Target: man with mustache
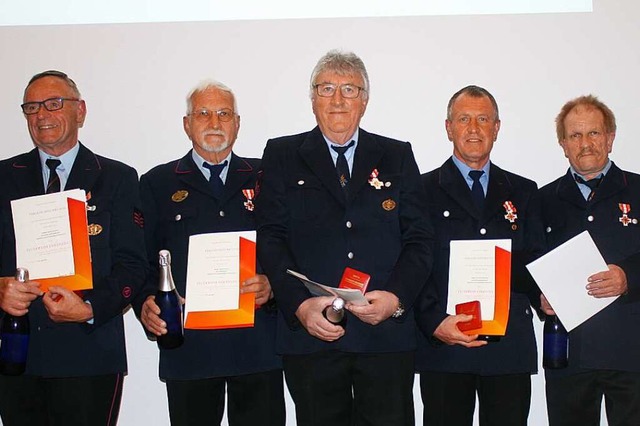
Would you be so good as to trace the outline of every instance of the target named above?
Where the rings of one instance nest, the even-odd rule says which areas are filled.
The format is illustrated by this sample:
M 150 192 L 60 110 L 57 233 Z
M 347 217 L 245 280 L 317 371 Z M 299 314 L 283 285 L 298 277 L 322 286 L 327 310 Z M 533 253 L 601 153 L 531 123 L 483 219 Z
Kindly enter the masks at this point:
M 235 97 L 230 88 L 215 80 L 205 80 L 187 95 L 187 112 L 183 119 L 184 130 L 192 143 L 192 149 L 183 158 L 155 167 L 141 177 L 140 189 L 145 219 L 145 236 L 151 271 L 142 294 L 133 305 L 147 331 L 157 336 L 167 333 L 166 324 L 159 318 L 160 310 L 154 299 L 158 284 L 158 251 L 167 248 L 172 254 L 172 272 L 179 295 L 185 296 L 188 245 L 190 235 L 230 231 L 254 230 L 253 196 L 260 163 L 260 159 L 242 158 L 232 152 L 240 126 L 240 118 Z M 242 284 L 240 292 L 255 292 L 257 306 L 254 327 L 216 330 L 185 330 L 184 343 L 178 349 L 160 349 L 160 378 L 166 382 L 171 425 L 220 425 L 225 407 L 225 386 L 228 399 L 228 418 L 230 426 L 283 426 L 285 422 L 284 395 L 281 362 L 275 351 L 275 333 L 276 317 L 269 280 L 259 273 Z
M 622 170 L 609 159 L 616 133 L 616 123 L 614 113 L 594 95 L 580 96 L 566 103 L 556 118 L 557 138 L 571 167 L 566 174 L 540 189 L 548 248 L 553 249 L 583 231 L 588 231 L 607 263 L 608 269 L 592 275 L 585 284 L 585 292 L 596 298 L 619 297 L 613 303 L 569 333 L 569 361 L 567 368 L 545 371 L 548 415 L 550 426 L 599 425 L 603 396 L 609 425 L 640 425 L 640 335 L 637 330 L 640 307 L 640 228 L 637 214 L 640 209 L 640 175 Z M 542 294 L 542 309 L 548 314 L 556 313 Z
M 297 426 L 321 425 L 346 426 L 355 425 L 414 426 L 413 397 L 415 330 L 412 306 L 430 271 L 431 257 L 431 230 L 423 211 L 418 170 L 410 144 L 367 132 L 359 127 L 369 99 L 369 78 L 364 64 L 358 56 L 350 52 L 330 51 L 319 60 L 311 75 L 310 88 L 311 104 L 318 126 L 308 132 L 269 140 L 264 152 L 261 189 L 257 204 L 258 228 L 258 256 L 272 283 L 281 315 L 278 319 L 278 350 L 282 353 L 286 380 L 296 406 Z M 365 296 L 369 303 L 363 306 L 348 304 L 346 327 L 333 324 L 323 317 L 323 312 L 333 301 L 333 297 L 314 296 L 295 278 L 286 273 L 287 269 L 298 271 L 316 281 L 337 287 L 347 267 L 371 275 Z
M 122 314 L 144 282 L 146 262 L 140 218 L 140 206 L 137 172 L 127 165 L 95 154 L 78 140 L 79 130 L 83 125 L 88 110 L 75 82 L 63 72 L 51 70 L 34 75 L 25 89 L 22 109 L 35 150 L 0 162 L 1 247 L 1 276 L 14 276 L 16 265 L 15 238 L 11 221 L 11 200 L 69 189 L 82 189 L 86 191 L 93 279 L 93 289 L 76 293 L 63 287 L 50 287 L 48 293 L 42 294 L 36 282 L 19 283 L 9 277 L 0 280 L 0 306 L 4 312 L 18 316 L 28 313 L 31 329 L 26 373 L 17 377 L 0 376 L 0 415 L 5 426 L 55 424 L 75 426 L 115 425 L 118 418 L 124 378 L 127 369 L 124 328 Z
M 472 426 L 476 397 L 478 397 L 480 426 L 526 426 L 531 400 L 531 375 L 537 371 L 536 345 L 532 321 L 533 313 L 531 305 L 539 305 L 539 290 L 526 270 L 525 264 L 544 251 L 544 242 L 535 182 L 502 169 L 489 159 L 501 125 L 497 103 L 492 94 L 484 88 L 472 85 L 462 88 L 449 99 L 445 124 L 448 138 L 453 143 L 453 155 L 439 168 L 422 175 L 428 210 L 436 231 L 436 242 L 433 272 L 419 302 L 417 312 L 418 323 L 424 335 L 416 355 L 416 366 L 420 374 L 425 426 Z M 459 330 L 458 324 L 473 319 L 468 315 L 448 315 L 449 269 L 450 244 L 452 240 L 480 240 L 485 239 L 510 239 L 512 244 L 511 291 L 508 324 L 505 336 L 498 341 L 486 342 L 474 335 L 469 336 Z

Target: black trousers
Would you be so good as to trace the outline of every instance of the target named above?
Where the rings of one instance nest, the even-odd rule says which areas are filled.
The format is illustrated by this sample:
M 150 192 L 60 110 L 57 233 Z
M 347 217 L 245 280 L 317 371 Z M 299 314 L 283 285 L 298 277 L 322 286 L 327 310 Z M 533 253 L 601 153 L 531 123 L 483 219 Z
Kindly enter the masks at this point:
M 225 386 L 228 399 L 228 410 L 227 415 L 230 426 L 285 426 L 285 411 L 284 390 L 282 370 L 275 370 L 267 372 L 237 376 L 194 380 L 166 380 L 171 426 L 198 426 L 203 425 L 212 426 L 221 424 L 225 407 Z
M 43 378 L 25 375 L 19 376 L 0 376 L 0 414 L 4 426 L 91 426 L 102 425 L 111 426 L 116 425 L 122 396 L 123 374 L 112 374 L 110 375 L 66 378 Z
M 546 392 L 549 426 L 600 426 L 601 406 L 604 397 L 607 420 L 609 426 L 640 426 L 640 373 L 606 370 L 595 370 L 559 378 L 546 379 Z
M 477 392 L 479 404 L 479 422 L 481 426 L 526 426 L 530 408 L 531 394 L 531 379 L 529 374 L 522 374 L 487 376 L 468 374 L 432 372 L 421 372 L 420 377 L 421 394 L 424 407 L 423 422 L 424 426 L 472 426 Z
M 412 390 L 414 378 L 414 352 L 364 354 L 335 351 L 328 351 L 305 355 L 287 355 L 283 357 L 285 376 L 289 390 L 295 403 L 297 426 L 415 426 L 415 421 Z

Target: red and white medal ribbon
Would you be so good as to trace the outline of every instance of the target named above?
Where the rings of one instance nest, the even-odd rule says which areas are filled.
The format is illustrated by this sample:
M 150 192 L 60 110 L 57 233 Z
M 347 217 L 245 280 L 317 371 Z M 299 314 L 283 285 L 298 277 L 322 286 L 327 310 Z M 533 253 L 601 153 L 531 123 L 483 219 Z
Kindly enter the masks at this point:
M 516 208 L 511 201 L 505 201 L 503 204 L 506 213 L 504 217 L 511 223 L 515 223 L 516 220 L 518 216 L 516 215 L 517 210 Z
M 243 189 L 242 192 L 246 199 L 246 200 L 243 204 L 248 211 L 253 211 L 255 206 L 254 207 L 253 199 L 255 195 L 255 193 L 254 189 Z
M 625 227 L 629 225 L 630 223 L 637 224 L 637 219 L 633 219 L 629 218 L 628 213 L 629 213 L 631 209 L 630 204 L 623 203 L 619 203 L 618 205 L 620 210 L 622 211 L 622 215 L 619 219 L 619 223 L 620 221 Z
M 369 177 L 368 182 L 369 184 L 377 190 L 380 190 L 383 186 L 388 187 L 390 186 L 390 182 L 385 183 L 385 182 L 380 181 L 378 178 L 379 173 L 377 169 L 373 169 Z

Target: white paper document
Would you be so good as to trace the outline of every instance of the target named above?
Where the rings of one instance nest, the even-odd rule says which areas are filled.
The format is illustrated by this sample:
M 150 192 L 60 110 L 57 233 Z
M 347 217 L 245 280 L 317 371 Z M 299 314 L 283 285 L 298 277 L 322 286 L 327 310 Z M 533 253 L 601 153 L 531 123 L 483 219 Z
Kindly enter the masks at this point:
M 354 289 L 344 289 L 332 287 L 315 282 L 309 279 L 304 275 L 295 271 L 287 269 L 287 273 L 299 279 L 314 296 L 334 296 L 339 297 L 348 302 L 358 305 L 366 305 L 369 303 L 361 291 Z
M 511 252 L 511 240 L 507 239 L 497 240 L 454 240 L 450 242 L 450 253 L 447 313 L 455 316 L 457 304 L 478 300 L 480 303 L 482 320 L 493 320 L 495 309 L 496 287 L 496 246 Z
M 256 231 L 243 231 L 241 232 L 229 232 L 193 235 L 189 239 L 189 245 L 186 284 L 185 307 L 186 313 L 193 312 L 229 310 L 239 309 L 240 285 L 240 237 L 255 242 L 256 238 Z
M 34 280 L 75 275 L 75 269 L 68 202 L 69 198 L 86 202 L 85 190 L 74 189 L 55 193 L 30 197 L 11 201 L 14 228 L 16 243 L 16 265 L 28 269 L 30 278 Z
M 608 270 L 606 263 L 590 235 L 588 231 L 584 231 L 533 262 L 527 265 L 529 271 L 567 330 L 571 331 L 614 301 L 618 297 L 598 298 L 588 295 L 586 288 L 588 277 L 595 273 Z

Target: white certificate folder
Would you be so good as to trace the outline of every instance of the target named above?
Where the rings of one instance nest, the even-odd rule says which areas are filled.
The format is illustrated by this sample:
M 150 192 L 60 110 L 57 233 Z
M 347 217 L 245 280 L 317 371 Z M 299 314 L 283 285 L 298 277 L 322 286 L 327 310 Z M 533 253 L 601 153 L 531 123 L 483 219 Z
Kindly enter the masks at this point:
M 588 295 L 586 288 L 588 277 L 595 273 L 608 270 L 606 263 L 590 235 L 588 231 L 584 231 L 533 262 L 527 265 L 529 271 L 567 330 L 571 331 L 614 301 L 617 297 L 599 298 Z

